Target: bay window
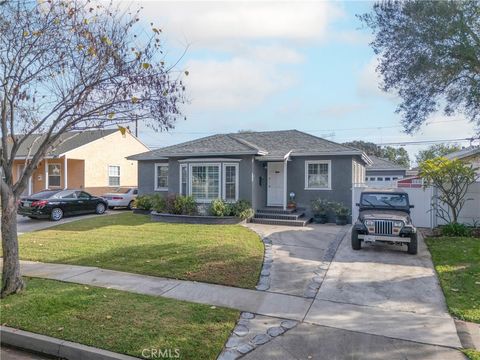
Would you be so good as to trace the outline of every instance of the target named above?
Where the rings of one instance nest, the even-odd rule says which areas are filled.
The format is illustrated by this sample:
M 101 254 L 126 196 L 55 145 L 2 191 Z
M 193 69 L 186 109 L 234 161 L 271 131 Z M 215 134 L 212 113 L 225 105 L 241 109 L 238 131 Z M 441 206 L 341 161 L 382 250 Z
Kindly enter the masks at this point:
M 223 197 L 225 201 L 229 202 L 233 202 L 238 200 L 238 164 L 224 164 L 223 167 L 224 180 L 223 185 L 223 192 L 224 196 Z
M 190 193 L 197 201 L 204 202 L 210 202 L 210 201 L 220 197 L 220 164 L 190 164 Z

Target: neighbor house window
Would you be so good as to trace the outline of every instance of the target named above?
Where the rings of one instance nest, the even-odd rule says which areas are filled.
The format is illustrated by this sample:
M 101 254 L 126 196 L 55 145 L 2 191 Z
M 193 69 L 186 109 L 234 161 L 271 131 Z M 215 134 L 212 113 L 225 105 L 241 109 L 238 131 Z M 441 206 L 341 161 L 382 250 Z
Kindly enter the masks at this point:
M 109 186 L 120 186 L 120 166 L 115 165 L 111 165 L 109 166 L 108 167 L 108 182 Z
M 187 195 L 188 183 L 187 168 L 187 164 L 181 164 L 180 167 L 180 194 L 183 195 Z
M 198 201 L 203 201 L 207 202 L 220 197 L 220 164 L 190 164 L 191 188 L 190 194 Z
M 224 164 L 223 167 L 224 181 L 223 186 L 224 200 L 233 202 L 238 200 L 238 164 Z
M 48 182 L 49 186 L 59 187 L 61 184 L 61 165 L 59 164 L 48 164 Z
M 168 189 L 168 164 L 164 163 L 165 164 L 156 164 L 155 167 L 155 190 L 160 191 L 167 191 Z
M 309 190 L 331 190 L 331 160 L 322 160 L 320 161 L 305 161 L 305 188 Z

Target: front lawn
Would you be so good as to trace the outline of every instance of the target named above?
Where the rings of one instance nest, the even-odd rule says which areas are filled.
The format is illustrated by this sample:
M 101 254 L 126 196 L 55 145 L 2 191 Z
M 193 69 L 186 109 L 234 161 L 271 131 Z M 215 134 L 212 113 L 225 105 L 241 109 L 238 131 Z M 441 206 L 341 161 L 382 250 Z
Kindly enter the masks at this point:
M 22 293 L 10 296 L 0 301 L 0 320 L 3 325 L 84 344 L 134 356 L 150 355 L 153 349 L 163 352 L 169 348 L 174 356 L 177 348 L 181 359 L 215 359 L 222 349 L 239 315 L 237 311 L 157 297 L 135 294 L 114 290 L 33 278 L 28 280 L 27 289 Z
M 203 225 L 169 224 L 150 221 L 149 216 L 123 213 L 117 215 L 101 216 L 59 225 L 45 230 L 24 234 L 19 237 L 21 259 L 45 262 L 92 266 L 128 272 L 221 284 L 249 288 L 253 288 L 257 283 L 263 259 L 263 245 L 258 235 L 246 228 L 238 225 Z
M 449 310 L 453 315 L 463 320 L 480 323 L 480 239 L 471 237 L 442 237 L 440 238 L 430 238 L 426 239 L 437 272 L 444 292 Z

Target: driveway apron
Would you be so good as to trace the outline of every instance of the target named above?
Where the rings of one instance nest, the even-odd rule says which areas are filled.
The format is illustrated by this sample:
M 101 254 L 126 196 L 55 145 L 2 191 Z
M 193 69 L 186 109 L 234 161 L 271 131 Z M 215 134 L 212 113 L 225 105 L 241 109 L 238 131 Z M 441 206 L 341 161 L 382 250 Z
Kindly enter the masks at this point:
M 454 323 L 447 311 L 444 297 L 423 239 L 419 236 L 419 254 L 413 256 L 406 253 L 406 248 L 377 245 L 364 246 L 360 251 L 351 250 L 350 233 L 335 225 L 315 225 L 300 229 L 270 226 L 249 226 L 271 242 L 273 258 L 270 268 L 270 286 L 267 291 L 309 297 L 308 289 L 312 286 L 312 278 L 318 281 L 319 286 L 314 291 L 311 305 L 302 322 L 292 329 L 272 338 L 263 345 L 256 347 L 245 355 L 245 359 L 433 359 L 465 359 L 464 355 L 456 349 L 461 347 Z

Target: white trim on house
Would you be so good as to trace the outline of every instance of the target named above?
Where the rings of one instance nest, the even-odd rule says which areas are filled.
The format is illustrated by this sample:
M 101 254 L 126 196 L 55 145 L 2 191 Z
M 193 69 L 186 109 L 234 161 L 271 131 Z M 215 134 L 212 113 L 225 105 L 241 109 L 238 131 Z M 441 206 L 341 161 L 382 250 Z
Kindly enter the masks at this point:
M 155 166 L 154 171 L 154 191 L 168 191 L 168 175 L 167 176 L 167 187 L 157 187 L 158 173 L 158 167 L 161 166 L 166 166 L 168 169 L 169 165 L 168 162 L 162 162 L 158 163 L 155 163 L 154 166 Z M 168 170 L 167 173 L 168 174 Z
M 184 195 L 188 195 L 189 191 L 189 181 L 188 164 L 182 163 L 179 166 L 179 194 Z M 186 185 L 185 194 L 182 193 L 182 185 L 183 181 L 182 170 L 183 168 L 187 169 L 186 176 Z
M 190 158 L 186 159 L 178 160 L 179 163 L 196 162 L 238 162 L 242 161 L 242 159 L 222 158 Z
M 239 164 L 237 163 L 223 163 L 222 168 L 223 175 L 222 178 L 222 197 L 225 201 L 230 202 L 238 201 L 239 195 Z M 227 200 L 226 197 L 226 167 L 228 166 L 232 167 L 231 166 L 235 167 L 235 199 L 233 200 Z
M 217 198 L 221 198 L 222 192 L 222 168 L 221 163 L 217 163 L 207 162 L 205 163 L 194 163 L 196 164 L 189 163 L 188 166 L 188 179 L 189 179 L 188 183 L 188 187 L 189 195 L 193 196 L 192 187 L 193 178 L 192 173 L 192 167 L 195 166 L 214 166 L 218 167 L 219 179 L 218 192 L 217 197 L 210 199 L 203 199 L 195 198 L 196 203 L 210 203 L 213 199 Z
M 304 190 L 332 190 L 331 183 L 332 169 L 332 165 L 331 160 L 306 160 L 305 163 L 305 186 Z M 308 165 L 310 165 L 311 164 L 327 164 L 328 166 L 328 186 L 326 187 L 309 187 L 308 184 Z

